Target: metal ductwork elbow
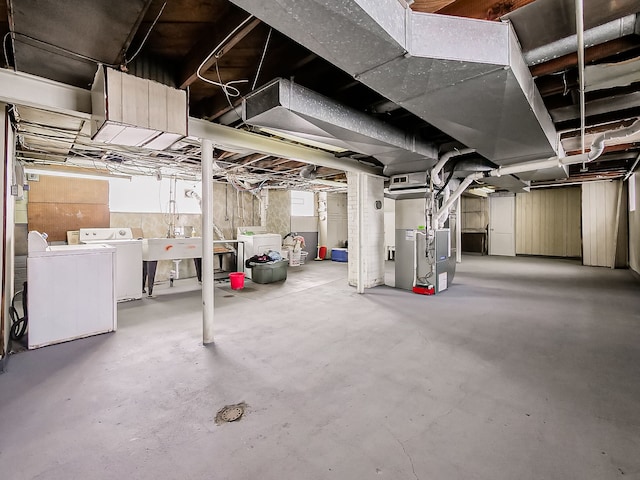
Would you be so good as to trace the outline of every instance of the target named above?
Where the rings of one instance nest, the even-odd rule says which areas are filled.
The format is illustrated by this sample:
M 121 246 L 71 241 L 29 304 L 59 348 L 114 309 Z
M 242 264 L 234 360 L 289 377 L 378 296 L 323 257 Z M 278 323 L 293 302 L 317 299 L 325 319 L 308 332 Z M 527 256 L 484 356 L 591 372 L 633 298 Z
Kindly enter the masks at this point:
M 309 164 L 304 167 L 300 170 L 300 177 L 310 180 L 315 180 L 317 175 L 317 169 L 316 165 Z

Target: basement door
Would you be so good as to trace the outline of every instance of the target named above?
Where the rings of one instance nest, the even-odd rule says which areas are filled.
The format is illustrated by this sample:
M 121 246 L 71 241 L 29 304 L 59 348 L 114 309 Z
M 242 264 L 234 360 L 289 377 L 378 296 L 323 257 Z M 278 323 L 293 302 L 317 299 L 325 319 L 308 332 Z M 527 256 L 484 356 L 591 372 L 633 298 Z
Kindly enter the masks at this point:
M 509 194 L 507 195 L 493 195 L 489 197 L 490 208 L 489 227 L 489 255 L 514 256 L 516 251 L 515 232 L 515 194 Z

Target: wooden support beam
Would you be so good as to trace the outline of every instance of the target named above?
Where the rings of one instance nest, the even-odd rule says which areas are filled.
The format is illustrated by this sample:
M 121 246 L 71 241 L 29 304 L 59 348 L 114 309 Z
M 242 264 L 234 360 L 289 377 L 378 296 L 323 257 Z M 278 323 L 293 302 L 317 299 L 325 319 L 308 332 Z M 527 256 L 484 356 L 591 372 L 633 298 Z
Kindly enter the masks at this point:
M 455 2 L 455 0 L 415 0 L 415 2 L 410 6 L 413 11 L 425 13 L 434 13 L 442 9 Z
M 317 167 L 316 172 L 317 177 L 323 177 L 339 175 L 344 173 L 342 171 L 326 167 Z
M 434 13 L 456 16 L 488 20 L 499 20 L 502 16 L 535 1 L 533 0 L 455 0 Z
M 211 53 L 243 20 L 230 22 L 220 22 L 229 25 L 233 25 L 220 35 L 215 35 L 195 45 L 189 53 L 184 61 L 179 78 L 179 88 L 185 88 L 193 83 L 198 79 L 197 74 L 198 67 Z M 227 40 L 209 60 L 202 67 L 201 72 L 205 72 L 215 64 L 215 62 L 227 53 L 236 45 L 250 33 L 261 23 L 259 19 L 254 18 Z

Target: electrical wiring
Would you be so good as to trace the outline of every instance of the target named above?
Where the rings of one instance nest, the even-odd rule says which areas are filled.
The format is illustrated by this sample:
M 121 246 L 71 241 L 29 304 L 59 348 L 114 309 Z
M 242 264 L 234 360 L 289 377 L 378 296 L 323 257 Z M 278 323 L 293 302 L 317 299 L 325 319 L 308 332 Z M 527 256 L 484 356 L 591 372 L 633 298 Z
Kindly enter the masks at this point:
M 6 47 L 7 40 L 11 34 L 10 30 L 9 32 L 8 32 L 4 35 L 3 40 L 3 48 L 5 63 L 8 68 L 9 64 L 9 60 L 8 56 L 7 45 Z M 16 71 L 15 66 L 15 61 L 14 64 L 14 71 Z
M 222 90 L 231 109 L 231 110 L 235 112 L 235 108 L 232 102 L 231 103 L 231 98 L 240 97 L 240 92 L 237 88 L 230 86 L 232 82 L 233 83 L 245 83 L 249 80 L 239 80 L 226 83 Z M 217 60 L 214 65 L 219 85 L 223 85 Z M 233 89 L 237 94 L 231 95 L 229 89 Z M 241 121 L 243 119 L 238 115 Z
M 186 140 L 180 149 L 160 152 L 137 147 L 101 144 L 92 141 L 87 133 L 79 132 L 80 127 L 57 127 L 30 121 L 19 119 L 16 130 L 18 145 L 16 151 L 16 158 L 25 164 L 38 165 L 62 165 L 81 168 L 92 168 L 116 174 L 154 177 L 159 172 L 164 176 L 175 176 L 182 180 L 201 181 L 201 147 L 198 142 Z M 294 188 L 315 191 L 343 191 L 331 187 L 309 184 L 299 178 L 299 166 L 284 170 L 276 170 L 265 165 L 262 158 L 256 158 L 254 162 L 241 164 L 216 158 L 217 169 L 214 173 L 215 181 L 225 182 L 237 191 L 258 196 L 261 190 L 267 188 Z M 65 145 L 65 152 L 42 150 L 43 141 L 50 142 L 59 142 Z
M 168 3 L 165 1 L 156 17 L 147 31 L 141 43 L 138 48 L 135 52 L 131 57 L 132 58 L 127 59 L 125 53 L 125 59 L 124 64 L 125 66 L 132 62 L 137 56 L 140 52 L 145 44 L 151 32 L 157 23 L 165 8 Z
M 442 187 L 436 192 L 436 196 L 440 195 L 444 190 L 452 179 L 455 172 L 455 165 L 453 165 L 453 167 L 448 176 Z
M 260 73 L 263 62 L 266 55 L 267 50 L 272 33 L 273 29 L 274 28 L 270 28 L 266 39 L 264 48 L 258 66 L 254 80 L 251 87 L 252 92 L 255 89 Z
M 214 56 L 216 59 L 216 69 L 217 67 L 217 55 L 222 47 L 242 28 L 255 18 L 253 15 L 250 15 L 235 28 L 221 41 L 199 65 L 196 71 L 196 74 L 199 79 L 207 83 L 220 87 L 228 97 L 236 97 L 240 96 L 240 91 L 235 87 L 232 84 L 249 82 L 247 80 L 239 80 L 223 83 L 220 79 L 219 83 L 206 78 L 202 75 L 202 69 Z

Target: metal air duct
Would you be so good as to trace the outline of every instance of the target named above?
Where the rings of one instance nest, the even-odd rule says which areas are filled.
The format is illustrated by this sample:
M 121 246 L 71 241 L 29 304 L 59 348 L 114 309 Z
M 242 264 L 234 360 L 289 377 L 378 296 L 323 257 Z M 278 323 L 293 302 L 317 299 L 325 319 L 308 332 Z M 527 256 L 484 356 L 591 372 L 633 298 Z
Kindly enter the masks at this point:
M 246 96 L 243 102 L 243 121 L 247 124 L 260 127 L 263 131 L 311 145 L 332 149 L 337 152 L 351 151 L 373 156 L 385 166 L 403 166 L 405 172 L 429 169 L 437 161 L 438 151 L 434 144 L 424 141 L 393 126 L 336 102 L 313 91 L 285 79 L 277 79 Z M 389 173 L 385 168 L 385 175 Z
M 99 66 L 92 87 L 92 139 L 98 141 L 110 144 L 129 146 L 143 146 L 150 149 L 163 150 L 187 135 L 188 119 L 188 107 L 186 91 L 169 87 L 153 81 L 140 78 L 103 66 Z
M 231 0 L 236 4 L 345 71 L 361 82 L 499 165 L 509 164 L 556 154 L 558 141 L 555 129 L 522 56 L 515 34 L 510 24 L 413 12 L 398 2 L 384 0 L 281 0 L 270 2 L 259 0 Z M 558 167 L 549 173 L 550 178 L 566 177 L 566 171 Z

